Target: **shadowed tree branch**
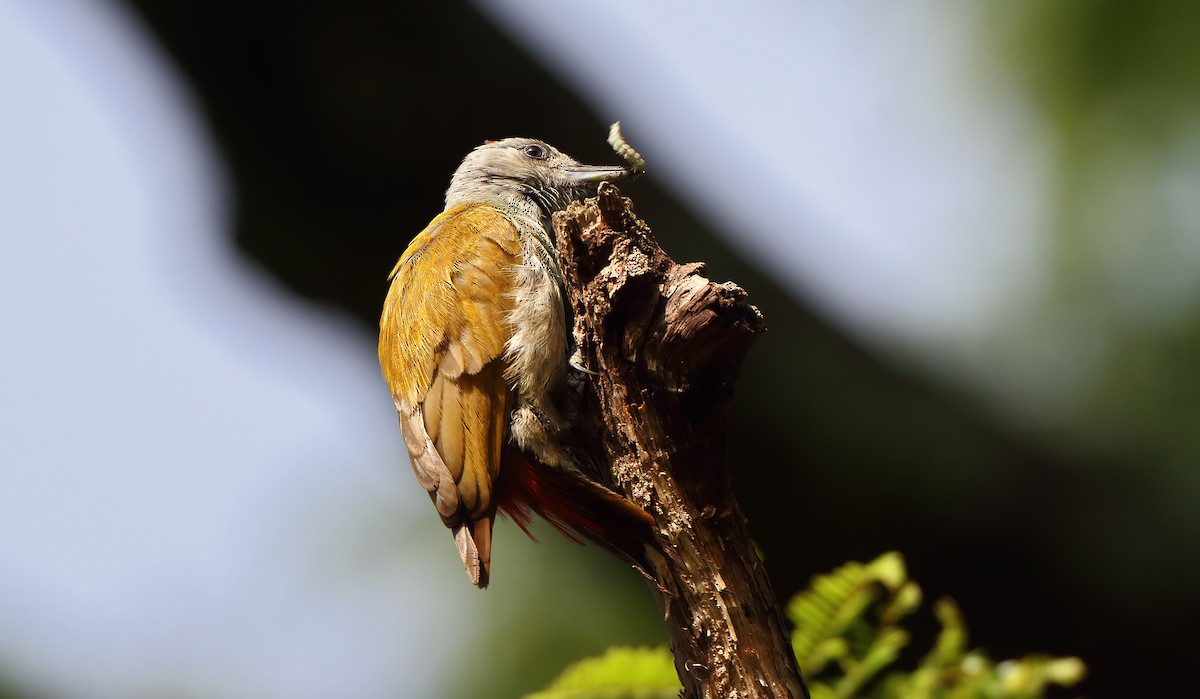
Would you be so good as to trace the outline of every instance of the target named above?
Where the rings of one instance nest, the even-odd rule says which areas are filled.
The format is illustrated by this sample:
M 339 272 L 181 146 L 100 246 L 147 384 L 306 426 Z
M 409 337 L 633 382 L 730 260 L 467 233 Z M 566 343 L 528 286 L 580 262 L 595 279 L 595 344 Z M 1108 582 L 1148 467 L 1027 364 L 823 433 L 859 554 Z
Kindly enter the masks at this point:
M 657 539 L 646 570 L 666 623 L 677 670 L 688 698 L 807 697 L 778 605 L 733 494 L 726 458 L 726 422 L 733 384 L 746 351 L 764 329 L 762 316 L 736 284 L 716 284 L 702 276 L 703 264 L 677 264 L 660 249 L 646 224 L 635 217 L 630 204 L 611 184 L 601 185 L 597 198 L 575 203 L 554 217 L 559 255 L 574 316 L 574 333 L 583 368 L 590 370 L 573 444 L 594 463 L 607 465 L 600 476 L 654 517 Z

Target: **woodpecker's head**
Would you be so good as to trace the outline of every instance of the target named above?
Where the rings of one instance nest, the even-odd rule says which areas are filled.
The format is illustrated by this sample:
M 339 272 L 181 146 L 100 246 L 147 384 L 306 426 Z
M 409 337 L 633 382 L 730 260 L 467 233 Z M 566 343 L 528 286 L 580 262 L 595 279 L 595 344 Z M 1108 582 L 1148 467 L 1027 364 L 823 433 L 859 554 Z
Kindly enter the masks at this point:
M 487 203 L 528 210 L 532 206 L 546 216 L 565 207 L 572 201 L 588 195 L 600 182 L 617 180 L 632 176 L 633 171 L 623 166 L 592 166 L 584 165 L 542 141 L 526 138 L 510 138 L 486 143 L 468 154 L 456 171 L 446 195 L 447 209 L 458 204 Z

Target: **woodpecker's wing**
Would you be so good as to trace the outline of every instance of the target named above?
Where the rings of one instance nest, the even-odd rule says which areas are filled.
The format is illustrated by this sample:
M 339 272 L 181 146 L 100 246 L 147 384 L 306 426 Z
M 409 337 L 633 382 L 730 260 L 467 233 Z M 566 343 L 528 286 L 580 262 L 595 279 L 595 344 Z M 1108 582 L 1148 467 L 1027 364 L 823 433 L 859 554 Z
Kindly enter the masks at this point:
M 496 508 L 493 486 L 498 475 L 510 394 L 504 379 L 503 354 L 511 332 L 508 315 L 513 306 L 512 268 L 520 263 L 521 244 L 515 226 L 498 210 L 488 205 L 470 205 L 449 210 L 438 217 L 412 242 L 392 272 L 392 283 L 382 313 L 379 352 L 381 367 L 395 401 L 414 472 L 431 497 L 444 523 L 453 530 L 457 548 L 472 582 L 481 588 L 487 584 L 490 564 L 491 530 Z

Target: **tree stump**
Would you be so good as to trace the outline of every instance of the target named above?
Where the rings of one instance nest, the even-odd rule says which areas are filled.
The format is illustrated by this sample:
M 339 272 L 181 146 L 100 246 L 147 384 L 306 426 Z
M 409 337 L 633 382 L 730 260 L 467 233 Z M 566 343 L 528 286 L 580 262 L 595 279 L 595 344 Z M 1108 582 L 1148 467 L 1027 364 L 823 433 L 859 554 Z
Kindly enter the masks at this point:
M 754 339 L 764 331 L 763 319 L 741 288 L 731 283 L 717 284 L 702 276 L 703 263 L 677 264 L 665 254 L 613 184 L 604 183 L 595 198 L 575 203 L 554 217 L 558 251 L 573 314 L 579 362 L 588 372 L 572 445 L 600 467 L 600 479 L 654 516 L 657 541 L 646 553 L 646 573 L 663 614 L 685 696 L 691 699 L 807 698 L 780 609 L 734 496 L 726 456 L 726 422 L 733 387 L 742 359 Z

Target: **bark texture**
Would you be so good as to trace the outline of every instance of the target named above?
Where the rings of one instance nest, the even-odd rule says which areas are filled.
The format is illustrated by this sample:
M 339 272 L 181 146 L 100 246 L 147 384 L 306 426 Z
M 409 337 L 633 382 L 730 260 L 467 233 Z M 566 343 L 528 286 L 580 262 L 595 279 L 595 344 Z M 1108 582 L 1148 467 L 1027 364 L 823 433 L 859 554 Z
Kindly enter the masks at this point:
M 687 697 L 721 699 L 807 696 L 779 609 L 733 494 L 726 458 L 726 420 L 733 385 L 746 350 L 764 329 L 762 316 L 736 284 L 716 284 L 702 276 L 703 264 L 676 264 L 657 246 L 647 225 L 634 216 L 630 203 L 610 184 L 602 184 L 596 198 L 576 203 L 554 217 L 559 255 L 574 315 L 574 331 L 581 367 L 596 373 L 587 377 L 573 445 L 599 466 L 600 478 L 654 516 L 657 541 L 647 552 L 647 572 L 666 623 L 676 666 Z

